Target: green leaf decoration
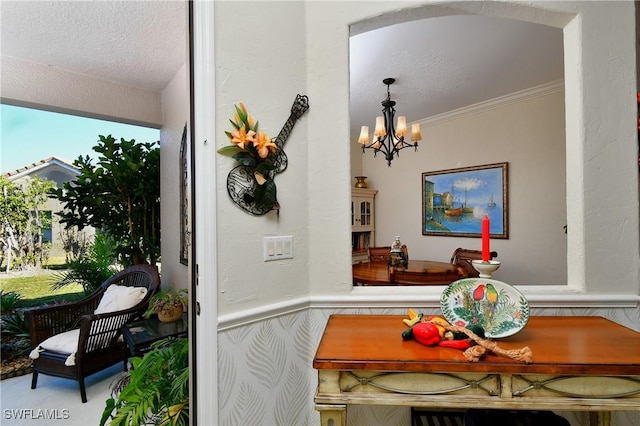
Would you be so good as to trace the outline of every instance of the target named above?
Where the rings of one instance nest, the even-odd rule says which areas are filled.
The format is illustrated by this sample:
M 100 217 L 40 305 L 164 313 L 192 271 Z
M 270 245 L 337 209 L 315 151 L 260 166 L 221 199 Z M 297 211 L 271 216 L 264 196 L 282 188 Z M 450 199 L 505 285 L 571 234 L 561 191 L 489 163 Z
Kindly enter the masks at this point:
M 256 166 L 256 171 L 263 175 L 267 175 L 269 171 L 277 169 L 276 168 L 276 166 L 270 163 L 264 162 L 260 163 Z
M 233 157 L 239 164 L 244 165 L 251 167 L 255 167 L 257 162 L 255 158 L 252 155 L 245 151 L 240 151 L 240 152 L 233 156 Z
M 275 183 L 272 179 L 268 179 L 263 185 L 257 185 L 255 192 L 255 199 L 256 205 L 260 208 L 265 207 L 269 207 L 274 205 L 276 200 L 276 187 Z
M 237 130 L 239 130 L 242 126 L 238 124 L 230 119 L 229 120 L 233 127 Z M 230 138 L 231 136 L 229 132 L 228 132 L 224 132 L 227 133 Z
M 242 110 L 239 106 L 235 105 L 235 109 L 237 114 L 239 118 L 242 123 L 246 123 L 247 121 L 247 116 Z
M 239 153 L 244 152 L 236 145 L 227 145 L 223 147 L 222 147 L 216 151 L 219 153 L 219 154 L 232 157 L 238 154 Z

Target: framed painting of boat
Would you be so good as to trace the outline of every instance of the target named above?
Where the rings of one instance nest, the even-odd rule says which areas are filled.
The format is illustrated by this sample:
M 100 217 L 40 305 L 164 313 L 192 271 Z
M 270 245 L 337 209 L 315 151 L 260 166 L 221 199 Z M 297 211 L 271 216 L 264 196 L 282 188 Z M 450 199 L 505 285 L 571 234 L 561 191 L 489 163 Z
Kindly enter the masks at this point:
M 490 238 L 508 239 L 508 162 L 491 164 L 422 173 L 422 235 L 469 237 L 481 237 L 482 220 L 486 214 L 490 221 Z

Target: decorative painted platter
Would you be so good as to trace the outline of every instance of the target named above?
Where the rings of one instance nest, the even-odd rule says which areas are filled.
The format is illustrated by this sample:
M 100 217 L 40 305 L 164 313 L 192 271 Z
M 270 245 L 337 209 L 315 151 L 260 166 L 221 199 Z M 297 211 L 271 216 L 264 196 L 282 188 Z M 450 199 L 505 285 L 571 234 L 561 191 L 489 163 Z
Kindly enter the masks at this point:
M 530 312 L 528 302 L 523 294 L 512 286 L 503 282 L 491 279 L 479 278 L 467 278 L 453 282 L 442 293 L 440 303 L 443 314 L 449 322 L 456 325 L 465 326 L 472 324 L 478 324 L 483 327 L 487 338 L 501 338 L 513 335 L 522 330 L 528 321 Z

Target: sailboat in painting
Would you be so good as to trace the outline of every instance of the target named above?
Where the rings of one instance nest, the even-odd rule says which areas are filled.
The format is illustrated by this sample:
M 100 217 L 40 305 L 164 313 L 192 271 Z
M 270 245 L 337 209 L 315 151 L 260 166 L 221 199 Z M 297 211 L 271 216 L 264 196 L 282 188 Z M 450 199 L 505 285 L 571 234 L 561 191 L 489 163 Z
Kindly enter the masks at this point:
M 474 210 L 474 207 L 467 207 L 468 195 L 468 188 L 465 188 L 465 199 L 464 204 L 462 207 L 462 213 L 466 213 L 473 214 Z
M 491 208 L 496 207 L 496 203 L 494 201 L 493 194 L 491 194 L 491 196 L 490 200 L 487 204 L 487 207 Z

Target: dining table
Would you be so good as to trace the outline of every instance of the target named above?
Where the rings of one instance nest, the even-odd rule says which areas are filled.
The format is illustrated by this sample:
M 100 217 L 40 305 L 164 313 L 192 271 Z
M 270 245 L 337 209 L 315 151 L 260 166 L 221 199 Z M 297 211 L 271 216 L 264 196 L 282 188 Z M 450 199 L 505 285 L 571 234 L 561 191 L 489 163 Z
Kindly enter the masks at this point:
M 373 286 L 378 285 L 447 285 L 456 280 L 468 277 L 467 273 L 456 265 L 448 262 L 425 260 L 409 260 L 407 267 L 390 267 L 386 261 L 375 261 L 358 263 L 353 265 L 352 270 L 354 285 Z

